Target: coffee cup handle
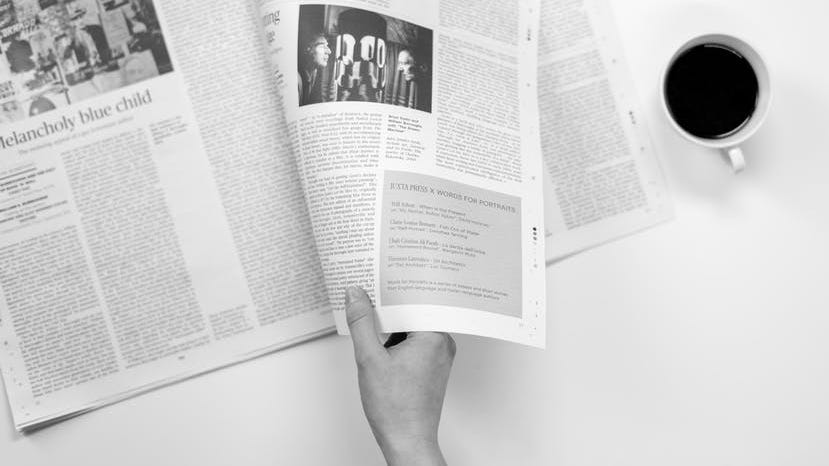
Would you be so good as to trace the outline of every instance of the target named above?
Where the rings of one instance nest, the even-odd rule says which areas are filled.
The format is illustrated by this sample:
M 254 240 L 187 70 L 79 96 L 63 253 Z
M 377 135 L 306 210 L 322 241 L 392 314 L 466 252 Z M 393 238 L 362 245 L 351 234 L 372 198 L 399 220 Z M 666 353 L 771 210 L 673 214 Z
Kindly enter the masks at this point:
M 729 159 L 733 170 L 735 174 L 742 172 L 745 168 L 746 164 L 743 152 L 739 147 L 729 148 L 724 150 Z

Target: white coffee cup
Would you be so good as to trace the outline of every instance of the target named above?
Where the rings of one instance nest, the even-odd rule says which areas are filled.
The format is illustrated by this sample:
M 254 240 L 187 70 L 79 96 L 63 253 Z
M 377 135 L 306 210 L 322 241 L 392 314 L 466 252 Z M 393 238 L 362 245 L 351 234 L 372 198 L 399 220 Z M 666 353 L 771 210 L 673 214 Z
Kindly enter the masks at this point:
M 706 147 L 722 150 L 727 156 L 735 173 L 741 172 L 746 166 L 745 157 L 740 146 L 760 128 L 767 116 L 772 98 L 771 80 L 767 65 L 755 48 L 751 46 L 745 41 L 731 35 L 719 34 L 706 34 L 691 39 L 681 46 L 671 58 L 664 70 L 662 75 L 660 92 L 663 109 L 672 125 L 680 135 L 693 142 Z M 677 58 L 690 49 L 703 44 L 719 44 L 732 49 L 742 55 L 749 63 L 753 69 L 758 83 L 758 93 L 756 107 L 748 122 L 738 130 L 724 138 L 710 139 L 696 136 L 683 129 L 675 120 L 669 108 L 666 93 L 666 81 L 668 73 Z

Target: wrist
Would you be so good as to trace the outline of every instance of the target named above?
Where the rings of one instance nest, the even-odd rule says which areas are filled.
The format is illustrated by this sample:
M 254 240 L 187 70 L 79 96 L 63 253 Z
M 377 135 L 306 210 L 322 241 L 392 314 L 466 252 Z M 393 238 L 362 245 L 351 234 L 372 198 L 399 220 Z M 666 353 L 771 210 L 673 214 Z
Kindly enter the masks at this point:
M 389 466 L 446 466 L 446 462 L 441 451 L 436 437 L 432 439 L 428 438 L 419 438 L 393 439 L 381 440 L 378 442 L 385 458 Z

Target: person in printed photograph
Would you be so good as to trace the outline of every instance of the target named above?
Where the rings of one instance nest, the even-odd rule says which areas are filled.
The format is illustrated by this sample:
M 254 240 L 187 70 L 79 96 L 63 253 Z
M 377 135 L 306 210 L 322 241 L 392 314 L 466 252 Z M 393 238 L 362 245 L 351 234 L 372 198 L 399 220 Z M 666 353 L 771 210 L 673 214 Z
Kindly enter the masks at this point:
M 327 39 L 322 32 L 317 32 L 309 35 L 302 40 L 300 46 L 301 50 L 299 60 L 300 64 L 298 72 L 298 82 L 299 106 L 310 104 L 323 102 L 323 96 L 322 91 L 323 87 L 322 70 L 327 66 L 332 52 Z
M 404 49 L 398 54 L 398 77 L 397 81 L 400 85 L 396 89 L 392 102 L 394 105 L 412 108 L 419 108 L 420 103 L 419 82 L 423 71 L 422 66 L 418 63 L 412 50 Z

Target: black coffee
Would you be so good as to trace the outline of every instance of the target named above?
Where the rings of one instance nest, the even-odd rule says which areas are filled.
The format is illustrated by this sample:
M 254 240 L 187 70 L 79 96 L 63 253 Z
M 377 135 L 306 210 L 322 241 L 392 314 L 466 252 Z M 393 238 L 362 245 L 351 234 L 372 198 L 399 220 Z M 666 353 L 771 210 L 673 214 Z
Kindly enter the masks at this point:
M 738 131 L 748 123 L 756 108 L 759 88 L 757 77 L 750 63 L 738 52 L 726 46 L 718 44 L 702 44 L 685 51 L 674 61 L 668 72 L 665 85 L 666 98 L 669 110 L 674 119 L 685 131 L 700 138 L 719 139 L 727 137 Z

